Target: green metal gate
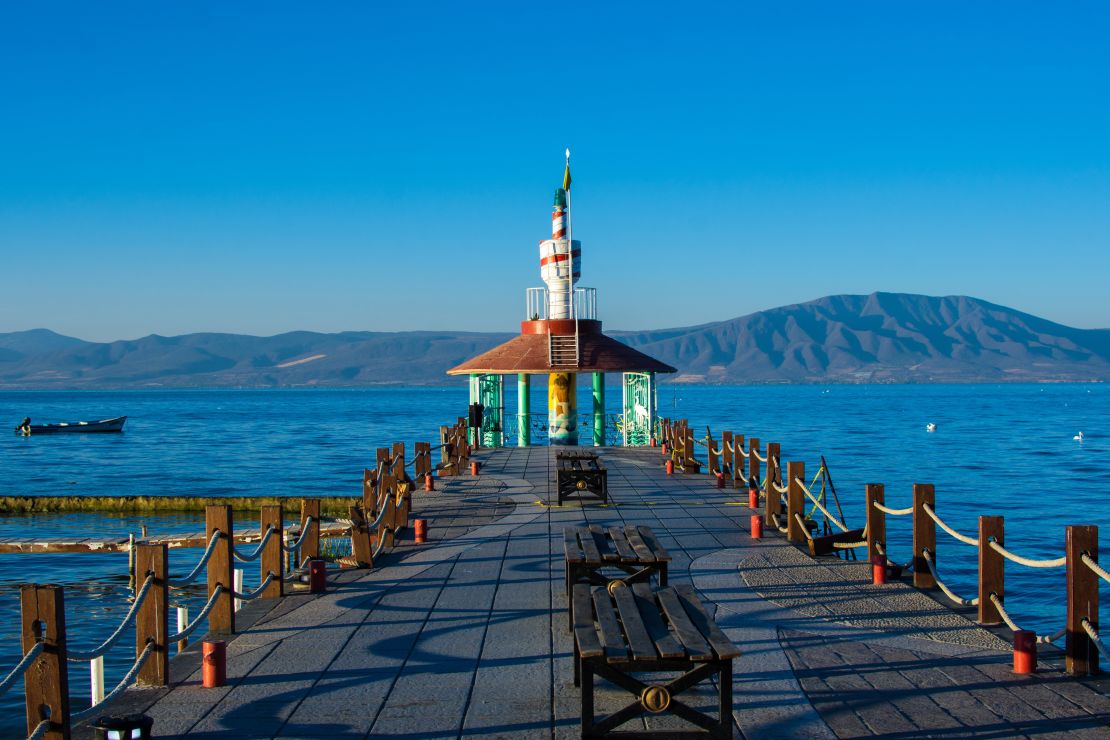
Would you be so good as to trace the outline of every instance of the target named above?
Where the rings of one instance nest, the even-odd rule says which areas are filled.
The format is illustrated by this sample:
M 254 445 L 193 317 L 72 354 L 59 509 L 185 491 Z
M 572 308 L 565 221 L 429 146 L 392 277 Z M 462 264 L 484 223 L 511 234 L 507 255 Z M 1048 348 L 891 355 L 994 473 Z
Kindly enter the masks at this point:
M 622 386 L 623 414 L 622 427 L 624 446 L 645 446 L 650 443 L 656 412 L 656 387 L 653 373 L 624 373 Z
M 504 422 L 503 376 L 499 375 L 470 375 L 470 397 L 471 403 L 480 403 L 483 407 L 482 431 L 481 444 L 486 447 L 500 447 L 504 445 Z

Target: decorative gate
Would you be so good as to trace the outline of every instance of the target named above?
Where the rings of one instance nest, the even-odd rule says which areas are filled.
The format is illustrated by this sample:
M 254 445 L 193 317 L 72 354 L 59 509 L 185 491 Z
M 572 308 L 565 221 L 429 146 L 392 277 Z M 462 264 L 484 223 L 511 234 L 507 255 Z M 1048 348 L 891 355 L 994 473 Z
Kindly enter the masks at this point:
M 488 375 L 470 375 L 470 395 L 471 403 L 480 403 L 484 407 L 482 422 L 482 445 L 486 447 L 501 447 L 504 443 L 504 423 L 503 376 L 490 374 Z
M 656 410 L 656 388 L 654 380 L 654 373 L 624 373 L 622 388 L 623 410 L 623 442 L 625 446 L 645 446 L 650 443 Z

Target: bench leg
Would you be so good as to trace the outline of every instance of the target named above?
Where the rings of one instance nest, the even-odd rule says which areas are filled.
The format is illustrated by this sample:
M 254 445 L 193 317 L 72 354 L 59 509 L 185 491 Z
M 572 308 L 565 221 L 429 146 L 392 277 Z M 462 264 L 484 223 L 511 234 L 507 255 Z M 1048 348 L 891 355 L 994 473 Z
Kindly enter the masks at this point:
M 666 587 L 668 584 L 668 564 L 664 562 L 659 568 L 660 587 Z
M 594 721 L 594 678 L 591 665 L 583 659 L 580 663 L 581 671 L 580 677 L 581 689 L 581 734 L 583 738 L 594 737 L 593 731 Z
M 732 692 L 732 660 L 723 660 L 718 678 L 719 682 L 719 703 L 720 723 L 717 729 L 716 737 L 723 739 L 731 739 L 733 735 L 732 730 L 732 705 L 733 701 Z

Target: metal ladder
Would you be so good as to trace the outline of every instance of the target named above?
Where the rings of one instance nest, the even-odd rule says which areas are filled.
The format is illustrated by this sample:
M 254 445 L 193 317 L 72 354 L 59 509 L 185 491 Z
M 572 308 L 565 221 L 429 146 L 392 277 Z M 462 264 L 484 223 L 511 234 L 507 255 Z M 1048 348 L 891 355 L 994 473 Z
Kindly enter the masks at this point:
M 549 334 L 549 365 L 553 368 L 577 368 L 579 363 L 578 335 L 561 335 Z

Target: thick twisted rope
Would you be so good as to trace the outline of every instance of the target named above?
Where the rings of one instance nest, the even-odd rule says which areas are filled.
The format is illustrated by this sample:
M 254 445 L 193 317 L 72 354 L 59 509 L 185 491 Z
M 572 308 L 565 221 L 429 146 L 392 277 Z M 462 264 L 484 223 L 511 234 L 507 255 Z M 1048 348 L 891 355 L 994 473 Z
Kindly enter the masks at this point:
M 868 527 L 865 525 L 861 533 L 862 539 L 855 542 L 845 543 L 833 542 L 832 545 L 835 549 L 852 549 L 867 546 Z
M 283 542 L 282 549 L 287 553 L 299 551 L 310 529 L 309 524 L 314 518 L 310 516 L 306 516 L 301 523 L 301 533 L 298 539 L 287 547 Z
M 205 551 L 193 570 L 186 576 L 180 579 L 167 578 L 167 584 L 172 588 L 179 588 L 187 585 L 193 582 L 198 576 L 204 568 L 214 551 L 216 545 L 223 532 L 216 530 L 212 535 Z
M 1110 573 L 1090 557 L 1088 553 L 1085 552 L 1081 554 L 1081 561 L 1097 575 L 1105 581 L 1110 582 Z
M 131 684 L 147 660 L 155 645 L 154 641 L 150 640 L 129 671 L 115 688 L 99 703 L 81 711 L 71 713 L 70 722 L 79 722 L 92 716 L 100 711 L 103 706 L 112 701 Z
M 1014 632 L 1020 631 L 1020 628 L 1010 616 L 1004 607 L 1003 603 L 996 593 L 992 592 L 989 595 L 989 599 L 998 611 L 1000 616 L 1009 628 Z M 1066 635 L 1066 627 L 1051 635 L 1036 635 L 1036 642 L 1043 644 L 1050 644 Z
M 206 617 L 213 607 L 224 589 L 223 584 L 217 584 L 213 592 L 208 601 L 194 620 L 183 629 L 177 633 L 169 636 L 166 640 L 167 644 L 177 642 L 189 637 Z
M 37 725 L 33 732 L 29 735 L 27 740 L 41 740 L 47 730 L 52 725 L 51 720 L 47 719 L 44 719 Z
M 232 596 L 242 601 L 249 601 L 258 598 L 262 593 L 270 584 L 275 576 L 274 572 L 269 570 L 267 576 L 263 581 L 255 590 L 247 594 L 240 593 L 234 590 L 231 591 Z
M 795 513 L 794 516 L 796 521 L 801 528 L 807 539 L 812 542 L 813 538 L 808 528 L 805 521 L 799 513 Z
M 1034 568 L 1052 568 L 1065 566 L 1067 561 L 1066 556 L 1054 559 L 1036 560 L 1019 556 L 1011 552 L 992 539 L 988 544 L 991 548 L 1007 559 L 1019 564 Z
M 767 458 L 759 454 L 758 450 L 751 450 L 751 453 L 754 454 L 755 458 L 761 462 L 767 462 Z
M 842 532 L 848 531 L 848 528 L 834 516 L 827 509 L 809 489 L 802 479 L 795 477 L 794 482 L 799 485 L 805 494 L 831 523 L 835 526 Z
M 771 488 L 776 492 L 782 494 L 786 494 L 789 490 L 789 486 L 779 486 L 779 484 L 773 481 L 769 481 Z
M 84 661 L 90 661 L 107 653 L 114 645 L 122 635 L 124 630 L 131 624 L 153 584 L 154 577 L 152 573 L 147 577 L 139 591 L 137 592 L 129 611 L 113 633 L 103 642 L 98 646 L 90 651 L 84 652 L 77 650 L 67 649 L 67 660 L 75 662 Z
M 874 508 L 889 515 L 898 516 L 903 516 L 913 514 L 913 508 L 912 506 L 902 509 L 893 509 L 885 506 L 877 501 L 873 501 Z
M 262 553 L 268 541 L 277 530 L 273 525 L 268 525 L 267 530 L 261 539 L 254 551 L 249 554 L 243 554 L 233 547 L 233 554 L 235 559 L 241 562 L 250 562 L 256 560 Z
M 924 548 L 922 552 L 923 556 L 934 579 L 943 593 L 955 603 L 961 606 L 977 606 L 979 602 L 979 597 L 970 600 L 962 598 L 949 589 L 941 580 L 938 576 L 936 572 L 932 554 L 928 548 Z
M 371 557 L 376 558 L 380 555 L 384 548 L 385 538 L 385 533 L 390 530 L 388 528 L 378 533 L 378 539 Z
M 34 661 L 42 652 L 46 643 L 40 639 L 23 657 L 19 662 L 0 683 L 0 696 L 3 696 L 11 687 L 23 674 Z
M 1088 618 L 1085 617 L 1081 622 L 1082 627 L 1097 649 L 1102 656 L 1104 660 L 1110 662 L 1110 651 L 1100 638 L 1099 634 L 1092 626 Z
M 962 534 L 953 529 L 942 520 L 935 512 L 928 503 L 923 505 L 923 509 L 926 513 L 940 528 L 959 541 L 974 547 L 979 547 L 979 542 L 977 538 L 972 538 Z

